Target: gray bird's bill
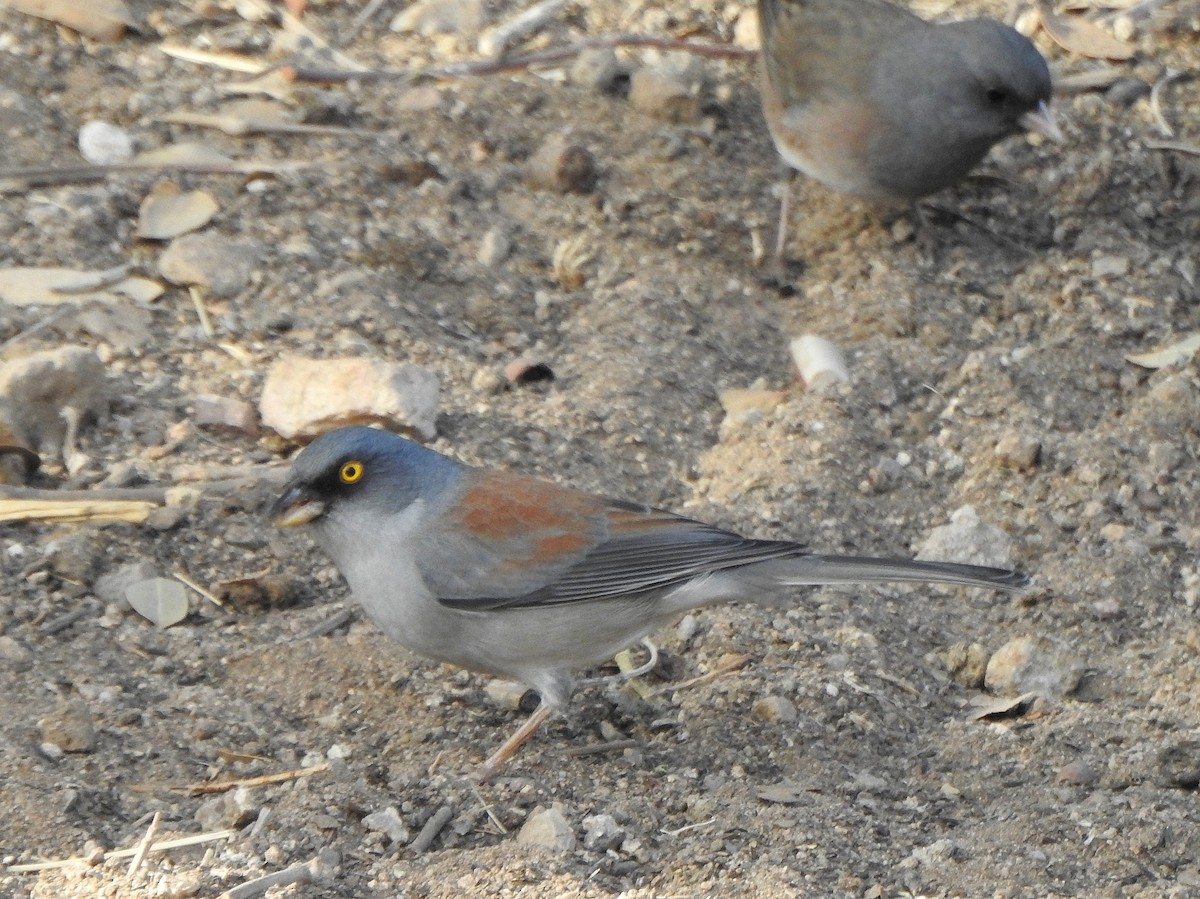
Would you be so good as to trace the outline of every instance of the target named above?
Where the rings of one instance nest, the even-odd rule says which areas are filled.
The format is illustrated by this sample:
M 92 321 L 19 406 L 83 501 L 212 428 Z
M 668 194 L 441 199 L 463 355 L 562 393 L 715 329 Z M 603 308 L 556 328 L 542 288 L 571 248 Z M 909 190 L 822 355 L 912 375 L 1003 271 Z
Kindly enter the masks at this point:
M 286 490 L 273 506 L 271 512 L 272 521 L 277 527 L 284 528 L 295 527 L 307 524 L 319 517 L 327 510 L 325 504 L 307 491 L 298 487 L 293 487 Z
M 1026 113 L 1020 117 L 1019 124 L 1027 130 L 1038 134 L 1056 143 L 1063 143 L 1065 138 L 1052 112 L 1045 102 L 1039 102 L 1037 109 Z

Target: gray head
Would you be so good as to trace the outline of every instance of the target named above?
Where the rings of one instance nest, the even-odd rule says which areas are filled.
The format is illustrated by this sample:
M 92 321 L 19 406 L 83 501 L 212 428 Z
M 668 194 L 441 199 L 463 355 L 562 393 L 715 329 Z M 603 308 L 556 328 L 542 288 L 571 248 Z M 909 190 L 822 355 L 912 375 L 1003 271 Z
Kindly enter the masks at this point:
M 465 467 L 456 461 L 389 432 L 366 427 L 345 427 L 328 432 L 315 439 L 294 460 L 289 481 L 270 512 L 274 522 L 282 528 L 312 523 L 325 523 L 353 511 L 378 515 L 399 512 L 419 498 L 437 496 L 458 479 Z
M 945 187 L 964 176 L 1001 139 L 1024 130 L 1035 130 L 1052 139 L 1062 139 L 1048 109 L 1052 81 L 1044 58 L 1027 38 L 1008 26 L 991 19 L 975 19 L 917 30 L 888 45 L 873 72 L 872 96 L 892 126 L 887 143 L 871 147 L 870 155 L 875 175 L 901 195 L 918 197 Z
M 1023 117 L 1050 102 L 1052 89 L 1051 77 L 1045 60 L 1030 40 L 1012 28 L 995 20 L 982 18 L 943 25 L 942 30 L 956 41 L 958 53 L 970 78 L 967 91 L 976 98 L 974 104 L 977 110 L 987 110 L 982 118 L 991 123 L 995 134 L 1003 136 L 1024 130 Z

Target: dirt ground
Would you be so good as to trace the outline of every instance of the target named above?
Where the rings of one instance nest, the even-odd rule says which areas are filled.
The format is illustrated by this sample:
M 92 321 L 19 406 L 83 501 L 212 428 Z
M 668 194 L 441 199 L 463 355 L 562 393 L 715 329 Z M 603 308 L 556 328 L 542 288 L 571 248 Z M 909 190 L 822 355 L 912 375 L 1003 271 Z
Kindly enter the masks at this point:
M 1156 109 L 1184 145 L 1200 142 L 1200 4 L 1168 0 L 1133 29 L 1136 58 L 1116 66 L 1129 81 L 1056 99 L 1065 146 L 1005 141 L 967 183 L 937 196 L 921 241 L 869 208 L 810 184 L 796 186 L 789 270 L 780 283 L 754 265 L 754 246 L 772 241 L 781 171 L 759 116 L 752 63 L 703 59 L 697 116 L 677 123 L 632 108 L 621 80 L 608 94 L 547 69 L 407 86 L 388 81 L 296 87 L 293 98 L 355 134 L 231 136 L 158 120 L 177 110 L 214 111 L 242 75 L 166 56 L 162 42 L 267 58 L 277 21 L 248 22 L 218 2 L 133 5 L 139 29 L 104 45 L 10 10 L 0 10 L 0 110 L 6 167 L 78 163 L 78 128 L 95 118 L 124 126 L 142 149 L 199 138 L 235 157 L 317 163 L 272 179 L 184 173 L 173 180 L 212 193 L 221 210 L 207 229 L 257 248 L 252 280 L 233 298 L 210 300 L 216 337 L 205 337 L 186 291 L 175 286 L 139 312 L 151 339 L 119 341 L 79 310 L 34 329 L 51 310 L 0 305 L 4 360 L 71 343 L 97 349 L 107 368 L 112 412 L 80 436 L 89 461 L 72 479 L 50 458 L 36 485 L 89 488 L 120 470 L 125 484 L 178 485 L 189 475 L 280 465 L 296 448 L 285 440 L 195 427 L 195 397 L 211 393 L 257 403 L 268 366 L 283 353 L 380 358 L 417 363 L 442 379 L 436 448 L 474 463 L 515 468 L 610 495 L 652 503 L 758 536 L 800 538 L 819 550 L 907 556 L 964 505 L 1012 536 L 1012 563 L 1036 576 L 1036 588 L 1015 598 L 968 590 L 838 588 L 797 593 L 774 608 L 715 607 L 660 635 L 663 657 L 644 698 L 613 686 L 580 689 L 569 717 L 551 722 L 498 781 L 475 788 L 462 778 L 521 718 L 487 698 L 485 679 L 419 659 L 390 644 L 357 612 L 336 572 L 302 535 L 274 533 L 265 516 L 276 482 L 253 478 L 144 525 L 0 524 L 0 894 L 13 897 L 208 896 L 328 852 L 319 878 L 268 894 L 306 897 L 795 896 L 1148 897 L 1200 895 L 1200 521 L 1200 372 L 1195 359 L 1153 371 L 1125 359 L 1200 331 L 1200 156 L 1157 147 Z M 162 174 L 130 173 L 84 183 L 11 184 L 0 207 L 0 264 L 105 269 L 128 261 L 153 277 L 164 243 L 134 236 L 138 205 Z M 206 586 L 267 570 L 285 586 L 278 606 L 219 608 L 193 592 L 187 621 L 162 631 L 97 589 L 103 578 L 139 561 Z M 622 30 L 729 44 L 741 6 L 702 1 L 628 5 L 571 4 L 530 47 Z M 982 658 L 1026 635 L 1047 650 L 1036 665 L 1076 672 L 1068 696 L 1051 689 L 995 719 L 973 720 L 979 681 L 947 669 L 950 650 L 975 643 Z M 363 67 L 395 69 L 476 57 L 474 33 L 433 37 L 389 32 L 385 9 L 340 47 Z M 598 171 L 587 191 L 562 193 L 529 185 L 526 161 L 554 134 L 590 152 Z M 805 332 L 829 338 L 847 354 L 854 382 L 824 395 L 796 383 L 787 342 Z M 135 847 L 158 812 L 157 840 L 238 828 L 231 838 L 153 854 L 130 876 L 128 858 L 96 859 L 95 851 Z M 517 842 L 522 823 L 538 808 L 558 810 L 577 845 L 557 850 Z M 726 422 L 719 392 L 754 385 L 786 392 L 775 409 Z M 522 354 L 550 365 L 554 380 L 498 391 L 496 372 Z M 303 20 L 320 35 L 347 35 L 359 5 L 312 4 Z M 188 785 L 308 769 L 310 774 L 220 794 L 195 794 Z M 1042 34 L 1038 44 L 1062 73 L 1109 68 L 1053 47 Z M 409 844 L 440 809 L 446 822 L 423 853 Z M 7 866 L 91 855 L 94 861 L 23 873 Z M 508 0 L 486 4 L 486 22 L 506 21 L 522 8 Z M 479 252 L 490 230 L 512 242 L 508 255 Z M 628 65 L 663 65 L 648 50 L 621 54 Z M 1146 96 L 1168 69 L 1193 75 Z M 554 268 L 565 241 L 578 264 Z M 82 751 L 55 751 L 77 733 Z

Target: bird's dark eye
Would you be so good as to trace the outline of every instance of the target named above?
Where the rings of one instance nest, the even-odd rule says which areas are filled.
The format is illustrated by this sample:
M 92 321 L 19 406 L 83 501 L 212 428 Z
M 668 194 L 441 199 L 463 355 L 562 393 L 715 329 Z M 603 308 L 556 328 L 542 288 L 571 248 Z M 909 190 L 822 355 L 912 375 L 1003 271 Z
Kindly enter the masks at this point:
M 365 470 L 363 464 L 357 460 L 353 460 L 343 463 L 339 470 L 339 477 L 343 484 L 353 484 L 360 480 L 363 475 Z
M 1007 92 L 1000 88 L 989 88 L 986 93 L 987 100 L 993 105 L 999 106 L 1006 102 L 1008 98 Z

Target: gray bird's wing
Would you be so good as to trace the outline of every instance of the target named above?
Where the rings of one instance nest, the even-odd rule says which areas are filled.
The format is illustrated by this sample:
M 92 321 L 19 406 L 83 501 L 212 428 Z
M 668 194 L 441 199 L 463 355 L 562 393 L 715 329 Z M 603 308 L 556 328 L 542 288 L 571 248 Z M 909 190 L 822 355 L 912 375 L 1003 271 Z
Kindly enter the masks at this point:
M 807 551 L 796 543 L 755 540 L 666 512 L 630 504 L 610 502 L 605 515 L 607 538 L 596 542 L 586 553 L 529 592 L 507 594 L 500 590 L 476 592 L 475 596 L 440 595 L 440 603 L 452 608 L 478 610 L 521 608 L 620 598 L 649 591 L 668 589 L 711 572 L 773 559 L 803 555 Z
M 904 32 L 932 27 L 928 23 L 904 9 L 884 0 L 760 0 L 759 8 L 763 66 L 784 107 L 816 98 L 835 97 L 864 90 L 870 71 L 870 61 L 884 44 Z

